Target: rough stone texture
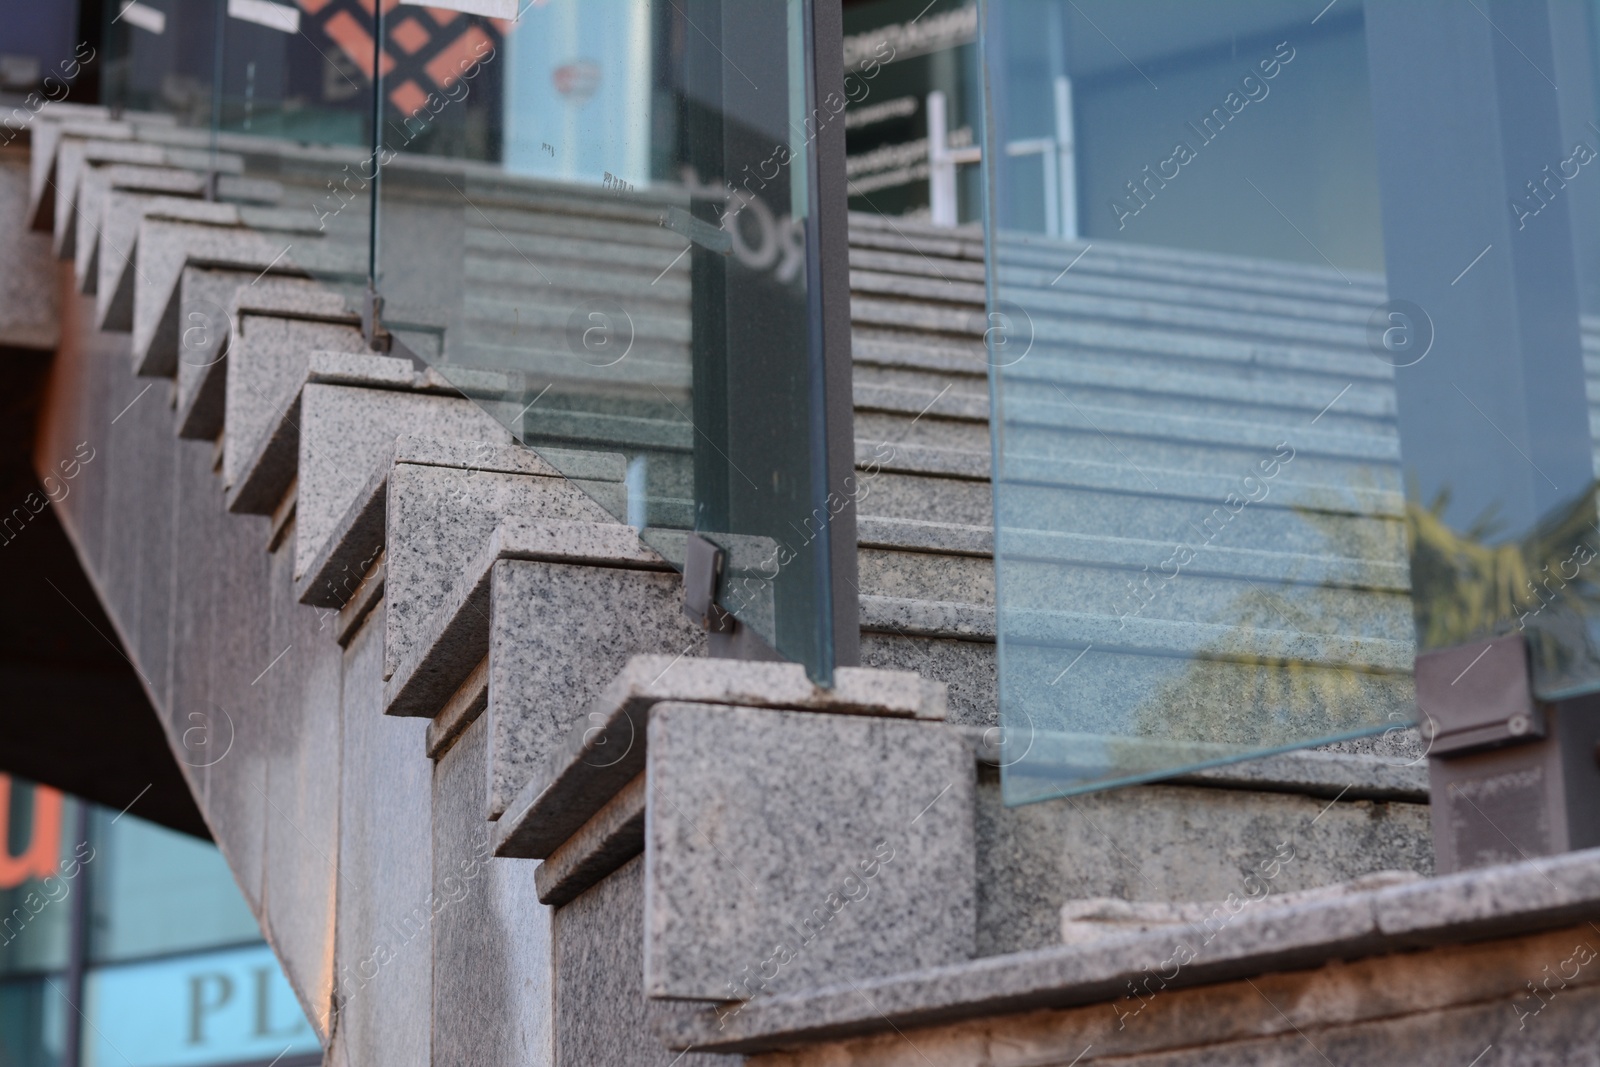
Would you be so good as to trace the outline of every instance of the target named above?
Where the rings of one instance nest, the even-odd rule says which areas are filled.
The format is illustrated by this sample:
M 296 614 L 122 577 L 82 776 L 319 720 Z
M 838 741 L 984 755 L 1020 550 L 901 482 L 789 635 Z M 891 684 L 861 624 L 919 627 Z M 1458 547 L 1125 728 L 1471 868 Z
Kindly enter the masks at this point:
M 381 555 L 370 569 L 350 600 L 336 613 L 334 629 L 335 641 L 345 646 L 371 616 L 373 610 L 382 600 L 384 588 L 384 573 Z M 321 609 L 324 615 L 328 609 Z
M 82 430 L 91 452 L 86 468 L 105 480 L 104 511 L 98 518 L 101 574 L 99 589 L 126 653 L 137 665 L 145 687 L 159 707 L 167 695 L 170 646 L 171 534 L 175 452 L 166 382 L 148 390 L 129 375 L 112 375 L 107 400 L 111 412 L 105 422 Z
M 59 336 L 54 271 L 51 259 L 49 235 L 27 230 L 27 159 L 22 152 L 12 149 L 0 150 L 0 247 L 6 250 L 0 258 L 0 345 L 43 350 L 53 349 Z
M 406 389 L 411 383 L 410 363 L 373 352 L 312 352 L 306 366 L 306 379 L 290 389 L 290 401 L 269 425 L 235 483 L 229 488 L 228 508 L 244 514 L 285 514 L 285 500 L 298 477 L 302 451 L 306 450 L 301 424 L 306 416 L 301 405 L 308 384 L 392 390 Z M 343 492 L 354 496 L 355 489 L 342 485 Z M 319 538 L 322 531 L 314 530 L 310 536 Z M 315 458 L 321 449 L 306 454 Z
M 165 161 L 165 154 L 159 147 L 125 140 L 86 140 L 71 137 L 64 139 L 58 151 L 56 165 L 53 251 L 59 259 L 73 259 L 78 227 L 86 218 L 81 198 L 86 173 L 95 164 L 121 163 L 157 166 Z
M 138 261 L 139 236 L 146 214 L 225 226 L 237 224 L 237 211 L 232 205 L 113 189 L 106 196 L 105 225 L 99 236 L 98 277 L 95 288 L 97 325 L 102 330 L 132 331 L 134 323 L 135 293 L 140 283 L 149 284 L 153 279 L 143 274 Z
M 1272 893 L 1303 890 L 1394 868 L 1432 874 L 1432 849 L 1427 805 L 1365 801 L 1331 803 L 1320 798 L 1233 790 L 1211 790 L 1163 785 L 1134 787 L 1007 808 L 1002 802 L 998 770 L 983 767 L 977 792 L 978 954 L 985 956 L 1040 948 L 1060 943 L 1060 908 L 1065 902 L 1096 897 L 1168 902 L 1221 899 L 1245 891 L 1247 880 L 1283 841 L 1293 846 L 1295 856 L 1270 883 Z
M 890 632 L 863 632 L 861 642 L 861 665 L 888 670 L 911 671 L 945 684 L 948 694 L 951 722 L 985 727 L 998 725 L 998 708 L 995 647 L 993 643 L 916 637 Z
M 181 758 L 195 767 L 202 783 L 201 803 L 247 901 L 259 912 L 262 904 L 266 804 L 266 766 L 263 757 L 265 724 L 274 713 L 261 687 L 249 684 L 278 651 L 270 646 L 270 558 L 264 551 L 266 519 L 231 516 L 223 509 L 209 443 L 180 442 L 178 508 L 184 520 L 175 524 L 175 611 L 172 722 Z
M 643 858 L 636 858 L 554 913 L 555 975 L 555 1064 L 561 1067 L 738 1067 L 743 1058 L 695 1053 L 682 1054 L 664 1048 L 652 1035 L 652 1019 L 683 1013 L 687 1006 L 645 999 L 641 934 L 644 924 Z
M 1226 899 L 1207 901 L 1152 902 L 1103 897 L 1068 901 L 1061 909 L 1061 940 L 1063 944 L 1083 944 L 1128 933 L 1201 927 L 1232 909 L 1234 902 Z M 1244 885 L 1233 893 L 1233 898 L 1253 901 L 1270 899 L 1274 908 L 1332 899 L 1367 890 L 1418 882 L 1422 877 L 1413 871 L 1382 871 L 1345 882 L 1308 889 L 1271 893 L 1271 883 L 1292 855 L 1286 848 L 1247 876 Z
M 1190 785 L 1348 800 L 1396 801 L 1413 804 L 1427 804 L 1429 798 L 1426 763 L 1412 763 L 1410 758 L 1359 751 L 1336 750 L 1329 748 L 1285 752 L 1174 776 L 1163 781 L 1170 785 Z M 1005 734 L 1000 728 L 961 727 L 980 763 L 996 769 L 1005 763 Z
M 284 542 L 272 556 L 271 659 L 244 667 L 257 671 L 248 687 L 263 690 L 271 714 L 266 721 L 266 829 L 263 868 L 263 926 L 321 1039 L 326 1040 L 330 1024 L 337 894 L 354 878 L 339 869 L 341 769 L 341 677 L 344 651 L 331 640 L 315 614 L 292 600 L 290 545 Z
M 298 469 L 296 577 L 302 576 L 381 461 L 387 463 L 397 437 L 412 433 L 483 440 L 497 445 L 509 441 L 508 433 L 469 400 L 380 389 L 367 389 L 310 383 L 302 390 Z M 388 566 L 389 588 L 395 588 L 397 555 L 390 554 Z
M 994 600 L 994 561 L 988 558 L 918 551 L 887 551 L 864 549 L 859 552 L 859 590 L 866 595 L 952 601 L 992 607 Z
M 53 104 L 47 112 L 36 115 L 32 122 L 24 124 L 30 128 L 30 162 L 27 221 L 31 228 L 48 231 L 52 227 L 57 173 L 57 154 L 64 134 L 71 130 L 75 135 L 107 138 L 130 137 L 131 131 L 126 124 L 111 122 L 109 108 L 61 102 Z
M 239 483 L 250 461 L 257 455 L 267 434 L 281 422 L 285 413 L 298 401 L 300 388 L 307 376 L 312 351 L 366 352 L 367 348 L 358 329 L 349 326 L 276 317 L 245 314 L 237 321 L 228 359 L 222 475 L 225 487 Z
M 425 750 L 430 758 L 437 759 L 487 707 L 488 693 L 488 660 L 486 656 L 451 696 L 438 713 L 428 724 Z
M 1574 957 L 1575 946 L 1600 944 L 1592 928 L 1585 925 L 1531 937 L 1334 964 L 1317 970 L 1270 974 L 1199 989 L 1164 989 L 1158 976 L 1141 975 L 1137 993 L 1083 1007 L 1005 1015 L 943 1026 L 918 1028 L 749 1058 L 750 1067 L 958 1067 L 978 1063 L 1007 1067 L 1070 1063 L 1181 1067 L 1406 1063 L 1434 1067 L 1600 1064 L 1587 1021 L 1596 1006 L 1595 967 L 1580 968 L 1572 983 L 1554 980 L 1542 1000 L 1527 989 Z
M 186 266 L 184 274 L 177 374 L 180 436 L 212 440 L 221 433 L 225 416 L 227 353 L 237 337 L 244 316 L 303 318 L 336 325 L 359 326 L 359 319 L 344 309 L 344 299 L 317 281 L 273 275 L 247 278 L 240 272 L 213 271 Z M 188 290 L 190 277 L 197 274 L 213 280 L 215 287 L 191 296 Z
M 646 776 L 641 772 L 536 869 L 536 882 L 541 902 L 560 907 L 643 851 L 646 798 Z
M 490 858 L 481 800 L 487 737 L 484 719 L 477 720 L 435 765 L 433 838 L 434 886 L 428 906 L 433 910 L 433 1014 L 432 1063 L 508 1067 L 553 1061 L 553 1007 L 551 910 L 537 901 L 532 864 Z
M 339 861 L 341 876 L 338 896 L 335 977 L 336 1031 L 341 1031 L 360 1061 L 405 1067 L 429 1067 L 432 1001 L 432 917 L 425 905 L 433 888 L 432 765 L 420 757 L 422 723 L 384 717 L 381 712 L 382 629 L 365 627 L 354 639 L 345 655 Z
M 233 268 L 261 273 L 339 275 L 354 273 L 357 267 L 349 251 L 331 243 L 324 246 L 307 234 L 258 231 L 236 226 L 207 225 L 169 220 L 147 210 L 139 230 L 134 262 L 138 276 L 133 303 L 134 356 L 139 374 L 169 376 L 175 373 L 177 358 L 177 285 L 182 268 L 189 263 Z
M 328 609 L 341 610 L 350 604 L 384 552 L 384 531 L 390 463 L 381 457 L 364 484 L 357 492 L 312 560 L 296 578 L 296 597 L 302 604 Z
M 249 285 L 252 277 L 241 272 L 211 270 L 186 266 L 180 277 L 178 360 L 175 373 L 179 431 L 183 437 L 211 439 L 220 431 L 225 397 L 221 363 L 226 358 L 233 320 L 227 311 L 236 290 Z
M 961 734 L 940 725 L 871 718 L 685 704 L 660 704 L 650 713 L 646 869 L 645 987 L 650 996 L 714 1000 L 747 999 L 968 959 L 973 952 L 975 914 L 973 793 L 975 764 Z
M 500 819 L 496 831 L 496 855 L 548 857 L 645 768 L 648 712 L 658 703 L 671 701 L 933 720 L 943 720 L 946 707 L 943 688 L 916 675 L 859 668 L 838 668 L 832 690 L 813 685 L 800 665 L 638 654 L 589 703 L 565 737 L 532 772 Z M 962 739 L 976 751 L 977 740 L 963 730 Z
M 1127 934 L 1089 943 L 986 959 L 874 981 L 848 995 L 827 989 L 752 1006 L 735 1019 L 709 1012 L 681 1021 L 667 1039 L 675 1045 L 749 1050 L 792 1044 L 799 1033 L 816 1037 L 869 1031 L 881 1025 L 903 1026 L 1105 1001 L 1122 996 L 1127 983 L 1154 970 L 1166 976 L 1170 988 L 1220 982 L 1277 970 L 1323 966 L 1327 961 L 1382 956 L 1399 948 L 1461 946 L 1477 939 L 1535 934 L 1585 919 L 1600 909 L 1600 850 L 1589 850 L 1285 906 L 1233 896 L 1226 914 L 1198 929 Z
M 85 174 L 79 196 L 81 226 L 77 227 L 74 257 L 74 276 L 82 293 L 94 295 L 99 279 L 100 238 L 108 223 L 106 217 L 108 194 L 113 189 L 144 192 L 155 195 L 198 197 L 203 194 L 205 177 L 198 172 L 160 167 L 112 164 L 90 167 Z
M 1427 761 L 1420 753 L 1420 740 L 1414 751 L 1396 751 L 1410 739 L 1379 737 L 1358 738 L 1309 750 L 1293 751 L 1198 771 L 1170 779 L 1175 784 L 1214 785 L 1292 793 L 1330 798 L 1396 800 L 1425 805 L 1428 801 Z
M 632 528 L 613 523 L 594 523 L 557 520 L 504 521 L 468 565 L 440 607 L 425 621 L 411 652 L 386 683 L 385 709 L 388 714 L 433 716 L 491 649 L 491 593 L 507 562 L 536 560 L 591 567 L 602 572 L 614 569 L 663 572 L 667 565 L 654 551 L 641 544 Z M 555 627 L 551 617 L 539 620 L 540 629 Z
M 626 475 L 627 459 L 621 453 L 545 449 L 535 450 L 519 445 L 495 447 L 484 441 L 410 435 L 397 441 L 396 462 L 457 469 L 469 472 L 477 471 L 551 477 L 564 476 L 576 481 L 621 482 Z
M 490 728 L 488 816 L 497 819 L 540 764 L 579 719 L 587 705 L 633 655 L 651 652 L 690 656 L 703 655 L 705 636 L 681 612 L 682 584 L 676 573 L 504 559 L 496 566 L 491 607 L 489 704 L 483 720 Z
M 392 671 L 411 653 L 419 627 L 442 605 L 503 518 L 580 520 L 605 524 L 611 519 L 601 508 L 531 454 L 510 462 L 495 457 L 501 450 L 490 445 L 502 432 L 481 438 L 484 467 L 419 462 L 428 458 L 472 461 L 467 456 L 419 454 L 414 444 L 407 458 L 418 462 L 397 462 L 391 475 L 385 544 L 390 581 L 386 666 Z M 506 465 L 526 468 L 523 472 L 505 472 Z

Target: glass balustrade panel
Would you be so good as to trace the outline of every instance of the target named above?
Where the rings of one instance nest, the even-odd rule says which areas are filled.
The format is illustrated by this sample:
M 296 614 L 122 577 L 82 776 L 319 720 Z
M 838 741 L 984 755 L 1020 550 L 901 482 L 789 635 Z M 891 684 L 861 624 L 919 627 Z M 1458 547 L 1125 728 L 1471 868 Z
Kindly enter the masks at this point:
M 419 357 L 679 567 L 687 532 L 696 531 L 725 552 L 719 602 L 769 645 L 825 682 L 832 671 L 820 337 L 811 146 L 819 121 L 809 74 L 809 5 L 798 0 L 601 0 L 556 2 L 523 7 L 516 21 L 401 4 L 385 15 L 382 175 L 378 272 L 384 323 L 405 351 Z
M 1362 4 L 1297 4 L 996 0 L 982 7 L 989 117 L 985 151 L 1000 693 L 1005 798 L 1012 804 L 1159 777 L 1324 742 L 1414 762 L 1413 621 L 1394 357 L 1369 325 L 1386 303 L 1384 240 Z

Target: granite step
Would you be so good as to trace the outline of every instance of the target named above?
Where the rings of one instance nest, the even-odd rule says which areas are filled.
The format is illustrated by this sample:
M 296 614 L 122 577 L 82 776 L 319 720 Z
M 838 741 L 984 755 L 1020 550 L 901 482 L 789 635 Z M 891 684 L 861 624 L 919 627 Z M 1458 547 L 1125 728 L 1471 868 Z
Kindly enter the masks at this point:
M 626 465 L 622 456 L 610 453 L 549 451 L 545 456 L 516 445 L 401 438 L 388 462 L 379 464 L 346 516 L 382 507 L 378 544 L 352 543 L 343 521 L 323 552 L 326 558 L 307 567 L 302 581 L 325 587 L 328 569 L 353 554 L 370 556 L 376 547 L 385 550 L 390 576 L 384 644 L 384 677 L 391 677 L 418 647 L 419 635 L 504 520 L 614 523 L 611 509 L 624 509 Z
M 574 726 L 530 767 L 528 777 L 494 827 L 494 854 L 546 860 L 538 881 L 541 902 L 559 907 L 643 851 L 644 776 L 652 708 L 662 704 L 688 702 L 709 706 L 798 710 L 833 715 L 870 716 L 940 722 L 946 714 L 943 687 L 911 674 L 841 667 L 831 690 L 815 687 L 796 664 L 756 664 L 714 660 L 642 655 L 629 658 L 620 673 L 592 698 Z
M 1036 328 L 1054 319 L 1132 323 L 1148 327 L 1200 332 L 1221 337 L 1366 350 L 1366 321 L 1334 321 L 1204 308 L 1131 294 L 1078 293 L 1068 289 L 1041 289 L 1012 284 L 1007 276 L 1001 290 L 1003 297 L 1025 307 Z M 853 269 L 851 273 L 852 292 L 859 298 L 869 296 L 886 304 L 893 300 L 911 302 L 916 309 L 951 305 L 966 314 L 984 308 L 985 292 L 983 282 L 954 282 Z
M 298 451 L 298 418 L 290 415 L 298 407 L 301 389 L 311 375 L 312 353 L 344 353 L 355 359 L 371 354 L 357 324 L 268 315 L 241 325 L 249 327 L 230 339 L 224 379 L 220 474 L 225 492 L 232 498 L 264 458 L 270 469 L 261 471 L 262 490 L 252 491 L 249 506 L 254 513 L 275 508 L 292 477 Z
M 415 432 L 509 444 L 510 436 L 476 405 L 461 396 L 433 370 L 418 371 L 410 361 L 359 351 L 310 351 L 274 409 L 261 406 L 266 389 L 251 393 L 252 381 L 261 379 L 264 350 L 252 345 L 228 375 L 229 404 L 225 425 L 225 446 L 235 432 L 250 424 L 258 427 L 252 444 L 248 435 L 241 440 L 249 451 L 227 491 L 227 509 L 238 514 L 278 514 L 292 490 L 295 527 L 294 577 L 300 577 L 366 482 L 368 473 L 400 435 Z M 288 326 L 309 326 L 302 320 L 276 320 Z
M 214 441 L 222 434 L 225 417 L 228 356 L 235 351 L 247 351 L 251 342 L 246 338 L 258 324 L 270 331 L 278 327 L 262 320 L 288 319 L 346 328 L 359 328 L 359 317 L 347 310 L 345 299 L 316 280 L 280 275 L 260 276 L 254 273 L 186 266 L 180 280 L 179 315 L 180 330 L 175 399 L 179 437 Z M 348 344 L 350 334 L 340 334 Z
M 385 684 L 384 709 L 389 714 L 432 718 L 427 749 L 437 758 L 472 721 L 486 714 L 488 776 L 485 816 L 498 819 L 534 767 L 581 717 L 585 704 L 631 656 L 643 653 L 663 654 L 671 660 L 705 655 L 705 634 L 681 612 L 682 582 L 665 557 L 641 541 L 635 530 L 620 523 L 507 517 L 441 596 L 434 581 L 425 600 L 434 610 L 404 621 L 412 639 Z
M 116 212 L 119 216 L 160 196 L 201 198 L 205 190 L 205 177 L 196 171 L 158 166 L 119 164 L 91 167 L 83 178 L 79 201 L 80 224 L 76 228 L 76 239 L 73 255 L 75 280 L 81 293 L 92 296 L 97 292 L 100 272 L 99 259 L 104 231 L 114 222 L 108 216 L 108 202 L 113 191 L 125 194 L 118 202 Z M 131 248 L 111 244 L 106 250 L 107 255 L 131 256 Z M 145 194 L 137 198 L 129 194 Z
M 102 243 L 126 267 L 132 258 L 138 223 L 147 205 L 158 197 L 171 196 L 198 199 L 204 195 L 208 177 L 203 172 L 169 167 L 116 164 L 92 167 L 85 172 L 80 190 L 74 262 L 79 291 L 91 295 L 97 292 L 101 273 L 99 265 Z M 215 176 L 218 202 L 264 206 L 274 206 L 283 196 L 283 184 L 270 180 L 224 174 Z
M 159 168 L 174 168 L 199 173 L 211 168 L 232 175 L 242 174 L 244 160 L 229 154 L 214 154 L 201 149 L 169 148 L 134 139 L 100 140 L 77 137 L 69 133 L 59 141 L 53 180 L 54 221 L 53 230 L 54 251 L 58 258 L 71 258 L 75 250 L 79 220 L 92 217 L 95 204 L 84 201 L 82 194 L 92 171 L 113 164 L 133 164 Z
M 1070 293 L 1084 296 L 1101 295 L 1180 306 L 1344 324 L 1366 325 L 1373 305 L 1217 286 L 1215 272 L 1165 267 L 1154 263 L 1132 264 L 1115 255 L 1110 244 L 1088 245 L 1089 251 L 1066 245 L 1064 265 L 1057 267 L 1053 258 L 1048 266 L 1012 265 L 1005 276 L 1008 289 L 1035 295 Z M 943 258 L 932 259 L 913 253 L 852 246 L 850 260 L 853 276 L 859 272 L 916 279 L 949 287 L 963 283 L 982 285 L 986 279 L 986 266 L 981 262 Z
M 92 140 L 98 142 L 134 142 L 134 130 L 131 124 L 104 117 L 65 113 L 56 118 L 47 114 L 37 116 L 30 129 L 30 155 L 29 200 L 25 217 L 28 225 L 33 230 L 53 233 L 58 218 L 56 206 L 57 189 L 63 177 L 57 165 L 64 142 L 74 140 L 80 143 Z M 81 154 L 81 147 L 72 151 Z
M 1100 249 L 1100 269 L 1114 268 L 1135 273 L 1162 271 L 1145 275 L 1180 281 L 1198 280 L 1217 287 L 1255 288 L 1265 292 L 1301 292 L 1309 297 L 1367 305 L 1372 295 L 1383 291 L 1382 275 L 1346 270 L 1343 276 L 1327 267 L 1125 242 L 1023 237 L 1019 240 L 1005 234 L 1004 241 L 1008 262 L 1035 263 L 1043 268 L 1054 262 L 1058 272 L 1088 244 Z M 899 252 L 936 264 L 941 258 L 981 261 L 985 255 L 982 230 L 976 225 L 953 228 L 934 227 L 926 222 L 861 213 L 851 213 L 851 247 Z
M 107 311 L 101 329 L 118 329 L 122 324 L 116 315 L 118 291 L 130 292 L 134 369 L 141 375 L 175 377 L 180 347 L 179 312 L 181 275 L 186 266 L 202 266 L 252 272 L 256 277 L 270 273 L 315 277 L 333 284 L 344 283 L 353 290 L 365 273 L 364 256 L 357 248 L 327 239 L 296 212 L 162 198 L 158 205 L 147 206 L 138 224 L 131 264 L 127 264 L 119 284 L 102 282 L 100 297 L 106 301 Z M 102 257 L 102 266 L 112 265 L 116 257 Z

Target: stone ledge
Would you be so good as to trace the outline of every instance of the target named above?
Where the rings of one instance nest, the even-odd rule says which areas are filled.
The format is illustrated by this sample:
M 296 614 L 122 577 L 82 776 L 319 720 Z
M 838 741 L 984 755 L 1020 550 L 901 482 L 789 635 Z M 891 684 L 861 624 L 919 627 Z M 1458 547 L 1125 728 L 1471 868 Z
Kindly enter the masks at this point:
M 98 288 L 101 238 L 106 225 L 106 208 L 112 191 L 197 198 L 204 194 L 205 181 L 202 175 L 191 170 L 124 164 L 113 164 L 89 170 L 84 179 L 84 187 L 79 196 L 83 220 L 90 224 L 78 227 L 73 254 L 75 279 L 82 294 L 94 295 Z
M 489 659 L 486 655 L 428 725 L 425 740 L 425 751 L 430 759 L 439 760 L 474 721 L 488 708 Z
M 862 668 L 838 668 L 833 690 L 816 687 L 798 664 L 643 655 L 633 657 L 606 689 L 588 705 L 564 746 L 555 749 L 508 806 L 495 828 L 495 854 L 505 856 L 543 858 L 553 854 L 645 767 L 645 733 L 650 707 L 665 701 L 943 721 L 946 713 L 946 687 L 913 673 Z
M 57 159 L 62 142 L 67 137 L 113 141 L 132 141 L 133 130 L 127 123 L 111 120 L 108 113 L 102 116 L 81 112 L 77 114 L 65 114 L 59 119 L 35 119 L 30 140 L 30 176 L 29 199 L 25 221 L 28 229 L 49 232 L 54 225 L 58 168 Z M 51 110 L 56 111 L 67 105 L 55 104 Z
M 1330 799 L 1366 800 L 1429 803 L 1429 786 L 1427 761 L 1403 762 L 1368 754 L 1319 750 L 1302 750 L 1263 756 L 1157 780 L 1156 784 L 1183 785 L 1295 794 Z M 998 743 L 1003 735 L 1000 727 L 963 726 L 962 730 L 972 744 L 978 763 L 999 767 L 1004 760 Z
M 562 906 L 645 850 L 646 775 L 643 771 L 595 814 L 570 838 L 539 865 L 535 873 L 535 884 L 541 903 L 555 907 Z
M 334 635 L 336 642 L 342 647 L 346 647 L 367 619 L 371 617 L 384 595 L 386 580 L 385 562 L 381 553 L 350 600 L 338 611 Z
M 334 531 L 296 582 L 295 598 L 299 603 L 315 607 L 342 609 L 362 583 L 369 568 L 384 548 L 387 487 L 393 456 L 382 458 L 337 523 Z
M 138 273 L 132 299 L 133 359 L 137 375 L 173 377 L 177 364 L 179 283 L 184 266 L 201 266 L 300 276 L 358 278 L 365 271 L 356 250 L 295 230 L 252 229 L 245 224 L 245 210 L 233 205 L 205 205 L 232 209 L 238 222 L 172 221 L 165 216 L 175 213 L 191 214 L 196 205 L 167 197 L 161 210 L 147 212 L 140 223 L 133 252 Z
M 73 259 L 77 245 L 79 216 L 82 212 L 80 196 L 84 183 L 85 172 L 95 165 L 117 164 L 159 166 L 167 162 L 167 155 L 160 147 L 131 140 L 83 140 L 72 138 L 59 144 L 57 155 L 53 220 L 52 251 L 58 259 Z
M 995 640 L 995 613 L 994 608 L 948 601 L 935 601 L 867 594 L 860 597 L 861 628 L 865 632 L 879 632 L 914 637 L 947 638 L 993 644 Z
M 958 448 L 903 444 L 896 445 L 892 456 L 885 460 L 877 454 L 881 441 L 856 440 L 855 462 L 858 468 L 874 468 L 893 473 L 927 475 L 975 481 L 988 481 L 990 477 L 991 459 L 989 452 Z
M 179 385 L 178 425 L 180 437 L 213 440 L 223 431 L 226 403 L 226 359 L 235 337 L 242 334 L 244 316 L 292 319 L 359 327 L 359 316 L 347 310 L 342 296 L 312 280 L 280 276 L 258 282 L 245 282 L 240 272 L 240 281 L 227 300 L 227 331 L 219 330 L 215 349 L 181 355 L 177 373 Z M 180 310 L 189 303 L 189 287 L 196 274 L 225 274 L 186 266 L 181 279 Z M 204 361 L 195 366 L 195 358 Z
M 96 236 L 98 273 L 95 285 L 95 325 L 102 331 L 130 332 L 134 324 L 139 236 L 147 211 L 165 214 L 169 219 L 231 226 L 237 224 L 237 214 L 232 205 L 207 202 L 191 196 L 176 196 L 110 187 L 105 194 L 101 230 Z M 178 285 L 183 272 L 180 268 Z
M 295 476 L 298 463 L 302 391 L 308 384 L 330 384 L 370 388 L 416 390 L 418 377 L 409 361 L 370 353 L 321 352 L 311 353 L 304 376 L 293 387 L 286 404 L 259 437 L 238 481 L 228 490 L 227 509 L 236 514 L 270 514 Z
M 1333 799 L 1396 801 L 1426 804 L 1429 800 L 1428 768 L 1424 757 L 1412 764 L 1366 754 L 1309 750 L 1268 756 L 1165 779 L 1167 783 L 1290 793 Z
M 974 955 L 977 910 L 974 765 L 962 738 L 942 723 L 898 717 L 663 701 L 649 709 L 645 878 L 644 992 L 647 997 L 723 1002 L 790 992 L 965 961 Z
M 365 573 L 364 564 L 385 548 L 387 489 L 392 468 L 399 463 L 490 473 L 559 478 L 563 473 L 535 452 L 518 445 L 500 445 L 479 441 L 407 435 L 398 438 L 390 454 L 383 456 L 296 585 L 296 596 L 299 603 L 322 607 L 341 607 Z M 598 481 L 622 482 L 627 461 L 615 454 L 552 452 L 572 477 Z M 411 380 L 425 387 L 433 381 L 432 371 L 422 371 Z
M 304 575 L 336 530 L 341 518 L 362 494 L 365 480 L 389 461 L 399 436 L 414 434 L 483 441 L 489 447 L 511 443 L 507 431 L 470 400 L 434 389 L 429 374 L 413 375 L 405 361 L 389 360 L 382 369 L 392 372 L 395 363 L 408 370 L 387 380 L 365 379 L 359 364 L 371 361 L 365 356 L 360 361 L 348 357 L 327 362 L 345 368 L 339 374 L 312 367 L 312 379 L 301 390 L 301 422 L 297 464 L 302 496 L 291 570 L 294 581 Z M 389 552 L 390 604 L 394 608 L 412 574 L 401 552 Z M 460 560 L 437 576 L 446 586 L 459 572 Z M 492 529 L 492 524 L 483 529 L 471 547 L 477 547 Z M 396 483 L 390 466 L 390 497 Z M 398 470 L 423 470 L 408 463 Z M 410 382 L 415 388 L 390 388 Z
M 495 565 L 508 560 L 535 561 L 661 571 L 672 569 L 663 558 L 640 542 L 634 530 L 625 525 L 564 521 L 520 521 L 501 524 L 452 589 L 451 594 L 422 629 L 416 647 L 385 684 L 384 706 L 386 714 L 433 717 L 489 651 L 489 608 Z
M 1228 936 L 1196 947 L 1194 930 L 1125 934 L 1096 942 L 986 958 L 868 981 L 748 1001 L 736 1012 L 713 1009 L 657 1022 L 657 1035 L 672 1049 L 750 1053 L 839 1038 L 1006 1014 L 1111 1001 L 1124 995 L 1128 983 L 1148 972 L 1165 973 L 1181 953 L 1192 956 L 1167 983 L 1168 988 L 1200 986 L 1277 971 L 1318 967 L 1328 962 L 1554 929 L 1600 915 L 1600 853 L 1597 849 L 1488 868 L 1285 907 L 1261 904 L 1237 913 L 1227 927 Z
M 867 515 L 857 517 L 859 547 L 981 557 L 990 557 L 993 553 L 993 533 L 992 528 L 923 520 Z

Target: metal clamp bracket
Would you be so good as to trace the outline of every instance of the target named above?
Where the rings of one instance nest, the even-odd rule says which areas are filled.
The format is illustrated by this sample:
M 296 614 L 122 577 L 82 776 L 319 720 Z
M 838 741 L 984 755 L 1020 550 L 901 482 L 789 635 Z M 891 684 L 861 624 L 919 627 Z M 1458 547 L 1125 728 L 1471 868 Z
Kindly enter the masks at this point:
M 1419 726 L 1431 755 L 1440 756 L 1537 740 L 1545 736 L 1545 717 L 1535 704 L 1526 641 L 1520 633 L 1428 652 L 1417 657 L 1415 666 L 1416 692 L 1421 721 Z
M 735 627 L 734 617 L 715 602 L 725 562 L 725 554 L 722 549 L 696 534 L 690 533 L 686 539 L 683 576 L 684 588 L 684 602 L 682 608 L 684 614 L 710 633 L 730 633 Z

